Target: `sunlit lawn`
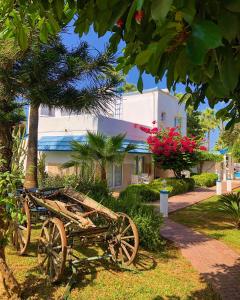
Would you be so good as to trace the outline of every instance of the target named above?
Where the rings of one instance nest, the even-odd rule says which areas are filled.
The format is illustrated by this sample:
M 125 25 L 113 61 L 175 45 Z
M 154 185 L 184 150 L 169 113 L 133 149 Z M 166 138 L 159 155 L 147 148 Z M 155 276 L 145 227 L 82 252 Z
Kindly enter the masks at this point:
M 176 249 L 169 245 L 166 249 L 157 254 L 141 251 L 137 262 L 134 267 L 124 270 L 115 267 L 108 263 L 92 263 L 82 269 L 85 271 L 78 275 L 77 280 L 77 285 L 72 291 L 71 295 L 72 299 L 83 299 L 92 300 L 96 299 L 103 300 L 125 299 L 154 300 L 169 299 L 173 300 L 194 299 L 218 299 L 211 289 L 200 278 L 190 265 L 179 253 Z M 24 299 L 59 299 L 64 293 L 68 280 L 67 276 L 63 283 L 57 286 L 50 285 L 47 280 L 40 272 L 37 267 L 36 248 L 36 238 L 38 233 L 35 229 L 33 240 L 28 256 L 21 257 L 17 256 L 13 248 L 8 247 L 7 252 L 7 259 L 17 278 L 23 287 L 24 293 Z M 92 252 L 95 253 L 97 249 L 90 249 L 88 253 Z
M 219 209 L 218 201 L 218 197 L 214 196 L 204 201 L 192 206 L 174 213 L 169 216 L 175 221 L 185 225 L 199 232 L 205 233 L 207 235 L 211 237 L 222 241 L 230 247 L 239 253 L 240 253 L 240 230 L 235 229 L 231 222 L 230 218 L 221 211 Z

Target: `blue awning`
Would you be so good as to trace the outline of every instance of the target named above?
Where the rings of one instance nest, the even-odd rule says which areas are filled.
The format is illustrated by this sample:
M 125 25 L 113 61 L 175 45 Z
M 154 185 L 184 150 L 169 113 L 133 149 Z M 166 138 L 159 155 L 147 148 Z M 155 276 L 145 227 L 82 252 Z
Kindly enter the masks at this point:
M 87 140 L 85 135 L 82 136 L 45 136 L 40 138 L 38 142 L 38 150 L 41 151 L 47 152 L 48 151 L 72 151 L 71 144 L 72 141 L 76 141 L 82 143 L 86 143 Z M 142 154 L 150 154 L 147 143 L 143 141 L 139 141 L 127 139 L 125 139 L 123 143 L 123 148 L 125 148 L 128 144 L 132 144 L 136 146 L 136 149 L 129 152 L 129 153 Z

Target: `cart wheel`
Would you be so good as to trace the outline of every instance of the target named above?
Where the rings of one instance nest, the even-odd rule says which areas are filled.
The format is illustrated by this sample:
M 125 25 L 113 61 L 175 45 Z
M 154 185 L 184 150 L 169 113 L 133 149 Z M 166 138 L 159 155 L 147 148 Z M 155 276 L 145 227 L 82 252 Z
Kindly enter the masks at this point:
M 64 225 L 60 219 L 56 218 L 52 218 L 45 221 L 42 227 L 41 235 L 40 236 L 38 246 L 38 261 L 41 267 L 46 274 L 50 277 L 50 282 L 54 283 L 60 280 L 63 274 L 65 267 L 66 258 L 67 252 L 67 240 Z
M 25 200 L 22 207 L 21 212 L 24 218 L 23 222 L 21 223 L 17 220 L 14 224 L 13 232 L 12 237 L 12 241 L 13 245 L 17 250 L 19 254 L 20 255 L 24 255 L 26 251 L 29 243 L 30 242 L 31 228 L 30 210 L 29 207 L 28 202 Z
M 123 263 L 121 264 L 129 265 L 133 262 L 137 254 L 138 249 L 139 245 L 139 236 L 138 231 L 136 226 L 129 216 L 123 213 L 118 213 L 119 218 L 118 218 L 116 231 L 115 232 L 115 237 L 109 244 L 109 249 L 112 255 L 113 260 L 116 261 Z

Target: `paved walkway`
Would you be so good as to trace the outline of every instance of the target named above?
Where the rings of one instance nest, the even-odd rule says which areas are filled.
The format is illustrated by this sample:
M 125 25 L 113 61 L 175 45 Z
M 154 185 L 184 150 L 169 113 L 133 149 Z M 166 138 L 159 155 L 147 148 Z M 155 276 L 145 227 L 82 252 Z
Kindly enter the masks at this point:
M 167 239 L 173 241 L 177 247 L 179 247 L 183 256 L 189 260 L 194 268 L 200 273 L 201 278 L 210 283 L 216 292 L 220 295 L 223 300 L 240 300 L 240 256 L 221 242 L 194 231 L 187 227 L 177 223 L 169 219 L 165 219 L 165 223 L 161 231 L 161 235 Z M 182 195 L 171 197 L 170 202 L 171 212 L 178 210 L 213 196 L 215 193 L 215 188 L 203 189 Z M 234 188 L 240 186 L 240 182 L 234 181 Z
M 199 188 L 194 191 L 186 193 L 179 195 L 173 196 L 169 198 L 169 211 L 170 213 L 184 208 L 192 205 L 216 195 L 216 186 L 209 188 Z M 233 189 L 240 187 L 240 181 L 234 180 L 232 184 Z M 159 200 L 157 201 L 150 203 L 159 210 Z M 223 193 L 226 192 L 226 182 L 223 182 Z

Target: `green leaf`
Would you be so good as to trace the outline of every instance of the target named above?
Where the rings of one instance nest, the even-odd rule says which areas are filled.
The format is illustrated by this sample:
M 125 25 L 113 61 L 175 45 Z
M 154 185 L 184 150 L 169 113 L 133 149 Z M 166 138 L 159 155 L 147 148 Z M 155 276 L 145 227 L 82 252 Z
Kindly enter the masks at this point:
M 238 36 L 240 29 L 240 21 L 239 17 L 235 14 L 231 12 L 226 10 L 222 10 L 221 13 L 221 15 L 219 17 L 219 27 L 224 38 L 228 40 L 229 42 L 236 38 Z M 226 26 L 226 24 L 231 24 L 231 26 Z
M 224 58 L 223 62 L 221 66 L 221 71 L 220 75 L 224 86 L 230 91 L 233 91 L 235 88 L 238 82 L 239 77 L 239 73 L 237 67 L 236 61 L 235 61 L 233 52 L 231 48 L 230 47 L 225 51 L 224 52 Z
M 129 11 L 128 16 L 126 22 L 126 28 L 128 32 L 130 29 L 133 17 L 136 10 L 137 4 L 137 0 L 134 0 Z
M 153 20 L 163 22 L 165 19 L 169 11 L 172 4 L 173 0 L 153 0 L 152 2 L 151 9 L 151 13 Z
M 240 12 L 240 1 L 238 0 L 225 0 L 225 7 L 229 10 L 233 12 Z
M 208 50 L 205 45 L 203 41 L 197 38 L 191 37 L 190 37 L 188 40 L 186 49 L 189 57 L 192 61 L 194 64 L 199 65 L 203 64 L 204 60 L 204 58 Z
M 25 27 L 21 26 L 20 26 L 18 30 L 18 42 L 22 50 L 26 50 L 28 46 L 28 44 L 27 29 Z
M 184 3 L 184 7 L 182 8 L 181 9 L 182 14 L 184 19 L 187 23 L 191 24 L 194 19 L 195 13 L 196 15 L 195 1 L 189 0 L 185 0 Z
M 54 6 L 58 19 L 60 20 L 62 16 L 64 8 L 64 0 L 54 0 Z
M 145 50 L 139 53 L 136 58 L 135 61 L 135 63 L 139 66 L 141 66 L 145 64 L 149 61 L 150 58 L 153 53 L 150 49 L 146 49 L 148 50 Z
M 143 89 L 143 85 L 142 72 L 140 72 L 137 84 L 138 91 L 142 93 Z
M 202 41 L 207 49 L 213 49 L 218 47 L 222 45 L 222 36 L 219 27 L 214 23 L 210 21 L 200 21 L 202 22 L 196 23 L 193 26 L 192 36 L 197 39 Z
M 40 36 L 39 36 L 41 41 L 44 43 L 46 43 L 48 39 L 48 31 L 47 26 L 45 22 L 43 22 L 40 29 Z
M 141 10 L 144 2 L 144 0 L 137 0 L 137 5 L 136 9 L 139 10 Z
M 194 24 L 192 34 L 188 40 L 187 45 L 187 49 L 189 56 L 193 62 L 195 64 L 199 64 L 199 65 L 203 64 L 205 56 L 208 50 L 216 48 L 222 45 L 222 36 L 220 31 L 217 25 L 214 23 L 210 21 L 203 21 Z

